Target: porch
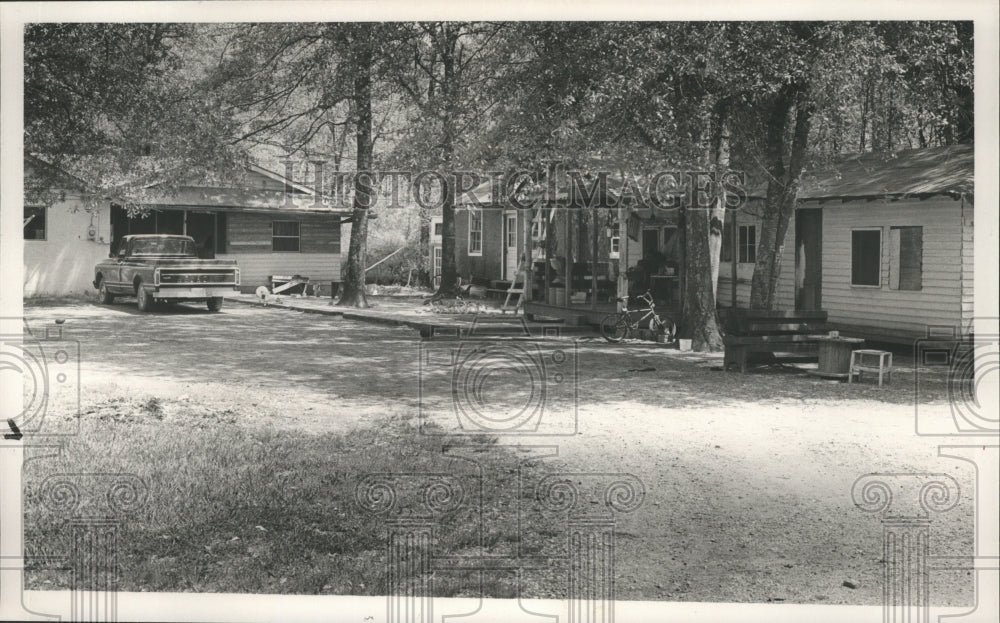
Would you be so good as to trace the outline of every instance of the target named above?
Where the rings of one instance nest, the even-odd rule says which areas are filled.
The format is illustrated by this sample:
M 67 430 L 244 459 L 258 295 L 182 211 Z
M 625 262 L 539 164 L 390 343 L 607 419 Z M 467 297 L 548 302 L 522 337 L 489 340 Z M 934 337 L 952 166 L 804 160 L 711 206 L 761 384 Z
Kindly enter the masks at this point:
M 528 321 L 533 321 L 537 318 L 554 318 L 562 320 L 566 325 L 575 326 L 598 326 L 604 317 L 617 311 L 617 303 L 611 302 L 600 303 L 594 306 L 586 305 L 551 305 L 546 303 L 526 301 L 523 309 L 525 317 Z
M 675 214 L 654 214 L 650 211 L 624 207 L 587 209 L 570 206 L 549 204 L 527 212 L 530 224 L 522 237 L 530 243 L 531 269 L 521 266 L 519 281 L 526 279 L 524 313 L 527 318 L 542 317 L 562 319 L 568 325 L 598 326 L 604 317 L 619 310 L 618 299 L 628 296 L 631 308 L 637 296 L 650 291 L 659 312 L 676 318 L 680 308 L 682 253 Z M 521 258 L 528 257 L 528 248 L 522 247 Z

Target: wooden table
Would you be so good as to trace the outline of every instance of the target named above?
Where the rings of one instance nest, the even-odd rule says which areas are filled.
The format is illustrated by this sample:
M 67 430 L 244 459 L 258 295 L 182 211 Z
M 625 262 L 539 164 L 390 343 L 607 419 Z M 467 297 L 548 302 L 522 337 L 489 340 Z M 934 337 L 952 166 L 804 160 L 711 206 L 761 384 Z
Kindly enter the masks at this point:
M 818 343 L 818 369 L 808 371 L 812 374 L 826 378 L 835 378 L 846 379 L 849 375 L 851 353 L 855 347 L 864 343 L 864 339 L 825 335 L 812 335 L 808 337 Z

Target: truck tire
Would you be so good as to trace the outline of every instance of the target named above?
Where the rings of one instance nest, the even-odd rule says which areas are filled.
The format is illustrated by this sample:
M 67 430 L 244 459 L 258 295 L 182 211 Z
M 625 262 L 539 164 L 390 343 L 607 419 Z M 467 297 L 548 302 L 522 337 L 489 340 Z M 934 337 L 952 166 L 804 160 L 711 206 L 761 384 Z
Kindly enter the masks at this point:
M 138 310 L 142 312 L 146 312 L 150 311 L 153 305 L 153 298 L 150 292 L 145 288 L 141 282 L 139 282 L 136 293 Z
M 216 312 L 220 311 L 223 305 L 223 297 L 213 297 L 207 299 L 207 306 L 208 310 L 212 312 Z
M 106 305 L 114 303 L 115 296 L 108 291 L 105 280 L 101 279 L 98 286 L 98 299 L 100 303 Z

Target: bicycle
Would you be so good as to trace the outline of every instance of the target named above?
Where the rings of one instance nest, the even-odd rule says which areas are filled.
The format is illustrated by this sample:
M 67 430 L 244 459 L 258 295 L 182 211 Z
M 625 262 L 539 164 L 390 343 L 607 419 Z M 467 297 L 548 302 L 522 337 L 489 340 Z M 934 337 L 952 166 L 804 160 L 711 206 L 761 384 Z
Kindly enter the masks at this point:
M 671 317 L 660 317 L 655 310 L 655 305 L 651 294 L 648 289 L 645 294 L 637 296 L 649 306 L 636 310 L 628 310 L 628 296 L 616 299 L 621 305 L 622 311 L 607 315 L 601 322 L 600 326 L 601 334 L 608 342 L 617 343 L 622 341 L 635 331 L 640 328 L 640 324 L 649 319 L 649 330 L 664 334 L 664 341 L 671 341 L 675 333 L 676 327 Z M 637 320 L 633 320 L 633 314 L 646 312 Z

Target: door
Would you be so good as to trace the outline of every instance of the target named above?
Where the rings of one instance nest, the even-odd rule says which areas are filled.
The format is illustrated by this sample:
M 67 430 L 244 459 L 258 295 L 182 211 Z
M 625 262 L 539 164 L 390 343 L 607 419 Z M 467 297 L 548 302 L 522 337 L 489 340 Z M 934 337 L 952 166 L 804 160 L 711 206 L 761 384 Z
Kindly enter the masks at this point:
M 801 310 L 813 311 L 822 309 L 822 209 L 796 209 L 795 216 L 796 255 L 795 255 L 796 309 Z
M 516 274 L 519 261 L 519 254 L 517 244 L 517 225 L 518 221 L 516 212 L 507 212 L 504 219 L 505 261 L 505 270 L 504 279 L 513 282 L 517 280 Z
M 216 218 L 214 212 L 188 212 L 186 216 L 186 234 L 194 239 L 199 257 L 203 259 L 214 259 L 216 250 Z
M 433 285 L 435 289 L 440 286 L 442 265 L 442 247 L 438 246 L 434 246 L 432 249 L 432 277 Z
M 659 228 L 645 228 L 642 232 L 642 257 L 645 259 L 660 251 L 660 232 Z

